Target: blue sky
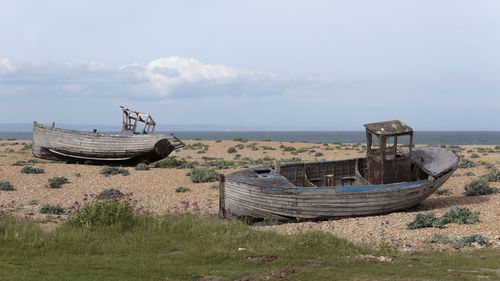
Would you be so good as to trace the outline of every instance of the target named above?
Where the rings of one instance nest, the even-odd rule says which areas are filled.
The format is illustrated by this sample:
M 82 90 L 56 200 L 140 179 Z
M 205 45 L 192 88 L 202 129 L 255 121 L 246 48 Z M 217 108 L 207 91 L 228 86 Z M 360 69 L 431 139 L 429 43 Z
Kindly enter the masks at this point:
M 84 124 L 119 124 L 121 120 L 119 105 L 151 113 L 159 124 L 209 124 L 290 129 L 362 130 L 364 123 L 396 119 L 404 121 L 417 130 L 500 130 L 500 1 L 160 1 L 0 1 L 0 123 L 27 122 L 33 121 Z

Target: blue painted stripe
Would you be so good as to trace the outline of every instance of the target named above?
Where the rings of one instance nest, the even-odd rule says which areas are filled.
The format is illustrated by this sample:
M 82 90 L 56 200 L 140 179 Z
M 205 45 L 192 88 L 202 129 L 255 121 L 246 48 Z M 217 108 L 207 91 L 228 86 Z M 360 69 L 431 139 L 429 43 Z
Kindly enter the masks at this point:
M 336 186 L 328 187 L 323 187 L 320 189 L 293 188 L 272 188 L 264 189 L 265 191 L 274 192 L 282 192 L 286 191 L 299 192 L 336 192 L 334 191 L 341 192 L 362 192 L 384 190 L 390 190 L 399 189 L 407 187 L 419 185 L 430 181 L 428 180 L 420 180 L 422 181 L 408 182 L 402 183 L 394 185 L 371 185 L 348 187 L 334 187 Z

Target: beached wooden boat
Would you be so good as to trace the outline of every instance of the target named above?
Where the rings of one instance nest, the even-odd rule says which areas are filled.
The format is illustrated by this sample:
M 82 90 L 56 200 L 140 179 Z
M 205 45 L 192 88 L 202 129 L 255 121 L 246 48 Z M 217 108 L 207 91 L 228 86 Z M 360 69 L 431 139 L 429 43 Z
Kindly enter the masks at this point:
M 402 122 L 396 120 L 365 125 L 367 132 L 367 157 L 354 159 L 309 163 L 277 164 L 273 167 L 264 167 L 241 170 L 221 177 L 220 188 L 220 216 L 252 219 L 275 219 L 283 221 L 310 220 L 318 220 L 335 217 L 370 215 L 402 210 L 415 206 L 429 196 L 445 182 L 459 165 L 460 157 L 452 151 L 439 147 L 423 147 L 412 150 L 413 130 Z M 397 138 L 404 135 L 410 135 L 410 143 L 407 151 L 398 149 Z M 372 144 L 373 135 L 378 137 L 380 145 L 376 148 Z M 393 139 L 392 146 L 387 147 L 388 139 Z
M 173 135 L 153 134 L 156 124 L 149 114 L 138 112 L 122 107 L 123 115 L 123 123 L 122 134 L 118 135 L 106 135 L 95 130 L 92 132 L 86 132 L 55 128 L 54 124 L 50 127 L 34 122 L 33 127 L 33 153 L 36 157 L 53 160 L 94 161 L 152 161 L 166 157 L 174 150 L 185 145 Z

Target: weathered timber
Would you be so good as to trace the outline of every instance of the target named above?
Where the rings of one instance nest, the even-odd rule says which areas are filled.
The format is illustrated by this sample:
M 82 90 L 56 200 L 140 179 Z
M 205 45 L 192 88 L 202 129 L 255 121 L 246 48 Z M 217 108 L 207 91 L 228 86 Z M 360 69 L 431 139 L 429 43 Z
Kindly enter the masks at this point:
M 452 151 L 438 147 L 425 147 L 412 150 L 413 142 L 413 129 L 399 120 L 367 124 L 367 157 L 336 161 L 285 164 L 281 165 L 277 162 L 274 167 L 263 167 L 243 170 L 232 173 L 225 177 L 224 190 L 221 194 L 221 206 L 232 211 L 224 216 L 248 219 L 276 219 L 284 221 L 307 220 L 318 220 L 335 217 L 372 215 L 407 209 L 417 205 L 433 193 L 451 176 L 460 162 L 460 157 Z M 410 135 L 409 150 L 398 150 L 398 136 Z M 378 137 L 380 147 L 372 147 L 373 136 Z M 387 147 L 387 140 L 394 137 L 393 146 Z

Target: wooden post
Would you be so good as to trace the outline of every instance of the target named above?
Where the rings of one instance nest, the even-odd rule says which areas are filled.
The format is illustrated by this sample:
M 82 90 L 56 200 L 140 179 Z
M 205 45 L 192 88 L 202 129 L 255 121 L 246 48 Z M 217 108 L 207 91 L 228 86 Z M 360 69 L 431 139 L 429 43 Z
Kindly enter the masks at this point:
M 280 163 L 280 160 L 278 159 L 276 159 L 275 164 L 275 173 L 276 175 L 280 175 L 280 165 L 281 167 Z
M 221 219 L 226 217 L 225 198 L 224 194 L 225 180 L 225 175 L 223 174 L 219 174 L 219 213 L 218 215 Z

